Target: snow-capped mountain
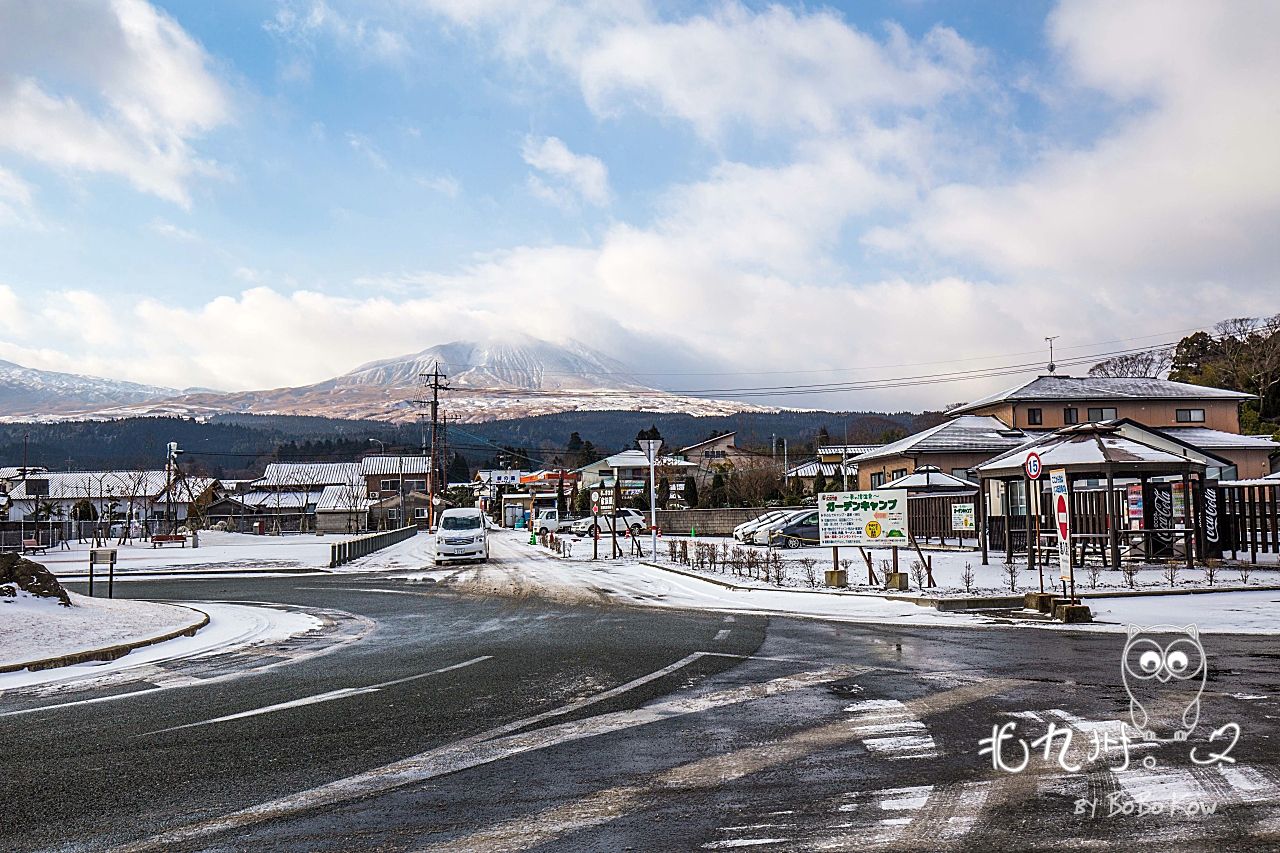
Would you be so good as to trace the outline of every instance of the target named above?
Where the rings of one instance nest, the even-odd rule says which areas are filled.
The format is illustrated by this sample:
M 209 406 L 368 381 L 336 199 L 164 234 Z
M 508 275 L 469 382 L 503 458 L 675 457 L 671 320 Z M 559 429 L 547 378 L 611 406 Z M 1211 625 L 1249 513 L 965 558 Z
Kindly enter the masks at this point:
M 539 391 L 624 390 L 648 390 L 620 363 L 576 341 L 560 345 L 526 337 L 516 342 L 457 342 L 432 347 L 414 355 L 373 362 L 359 367 L 336 380 L 345 385 L 417 385 L 420 376 L 438 365 L 452 386 L 462 388 Z
M 135 404 L 174 396 L 180 392 L 174 389 L 80 375 L 27 368 L 5 361 L 0 361 L 0 415 L 13 417 L 32 416 L 80 412 L 102 407 Z
M 421 352 L 366 364 L 338 377 L 311 385 L 250 392 L 168 392 L 91 406 L 24 409 L 15 419 L 59 420 L 171 415 L 200 418 L 229 413 L 320 416 L 330 418 L 411 421 L 418 419 L 424 394 L 420 377 L 438 365 L 450 389 L 441 394 L 442 409 L 448 416 L 468 423 L 571 411 L 635 411 L 676 412 L 706 416 L 778 409 L 740 403 L 685 397 L 643 386 L 621 363 L 578 342 L 559 344 L 526 337 L 515 340 L 479 342 L 460 341 L 433 347 Z M 8 413 L 0 400 L 0 416 Z

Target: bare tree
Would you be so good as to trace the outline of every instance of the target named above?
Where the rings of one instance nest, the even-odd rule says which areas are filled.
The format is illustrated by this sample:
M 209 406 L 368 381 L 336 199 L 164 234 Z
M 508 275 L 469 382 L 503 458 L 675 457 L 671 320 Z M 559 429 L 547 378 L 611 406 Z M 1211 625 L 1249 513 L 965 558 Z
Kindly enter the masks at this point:
M 1207 560 L 1203 568 L 1203 573 L 1204 579 L 1208 586 L 1213 587 L 1220 569 L 1216 560 Z
M 966 562 L 961 577 L 966 593 L 972 592 L 973 585 L 975 578 L 974 571 L 970 562 Z
M 921 590 L 925 588 L 927 577 L 927 566 L 921 561 L 917 559 L 911 563 L 909 570 L 912 578 L 918 590 Z
M 765 457 L 738 460 L 728 478 L 727 490 L 730 504 L 742 506 L 762 506 L 778 490 L 781 480 L 779 470 L 770 458 Z
M 1004 571 L 1011 592 L 1017 592 L 1017 582 L 1019 575 L 1019 564 L 1015 561 L 1010 560 L 1004 564 Z
M 1169 582 L 1172 589 L 1175 586 L 1179 571 L 1179 564 L 1173 561 L 1169 561 L 1164 568 L 1163 575 Z
M 1095 364 L 1088 370 L 1088 375 L 1092 377 L 1125 378 L 1159 378 L 1168 372 L 1173 360 L 1173 349 L 1165 347 L 1134 353 L 1130 353 L 1114 357 Z

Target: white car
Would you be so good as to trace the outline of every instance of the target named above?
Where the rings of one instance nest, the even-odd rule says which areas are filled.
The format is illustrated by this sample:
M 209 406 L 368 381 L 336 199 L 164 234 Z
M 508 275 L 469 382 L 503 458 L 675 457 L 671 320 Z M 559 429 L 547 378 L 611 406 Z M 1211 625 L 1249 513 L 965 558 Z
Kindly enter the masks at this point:
M 618 524 L 618 531 L 620 535 L 629 530 L 635 532 L 647 530 L 648 526 L 647 517 L 639 511 L 631 508 L 621 508 L 617 510 Z M 594 536 L 596 532 L 596 516 L 587 516 L 574 522 L 570 529 L 575 535 L 584 536 Z M 599 526 L 599 531 L 602 536 L 610 536 L 612 529 L 612 513 L 602 513 L 598 516 Z
M 435 566 L 449 560 L 471 560 L 488 561 L 489 549 L 487 538 L 488 520 L 478 508 L 450 508 L 441 513 L 435 533 Z
M 789 514 L 789 511 L 779 510 L 774 510 L 743 523 L 735 527 L 732 533 L 734 539 L 743 542 L 749 542 L 752 534 L 761 526 L 777 520 L 784 515 Z

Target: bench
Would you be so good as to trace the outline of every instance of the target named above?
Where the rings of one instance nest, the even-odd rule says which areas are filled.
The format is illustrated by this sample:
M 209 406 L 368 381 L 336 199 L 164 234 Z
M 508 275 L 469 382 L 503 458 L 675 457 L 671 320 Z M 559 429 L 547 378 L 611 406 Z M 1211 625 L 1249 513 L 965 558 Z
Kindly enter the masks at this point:
M 21 542 L 21 549 L 22 553 L 46 553 L 46 546 L 42 545 L 37 539 L 23 539 Z
M 186 540 L 187 536 L 178 534 L 166 535 L 160 535 L 159 534 L 151 536 L 151 547 L 154 548 L 162 546 L 169 543 L 178 543 L 185 548 Z

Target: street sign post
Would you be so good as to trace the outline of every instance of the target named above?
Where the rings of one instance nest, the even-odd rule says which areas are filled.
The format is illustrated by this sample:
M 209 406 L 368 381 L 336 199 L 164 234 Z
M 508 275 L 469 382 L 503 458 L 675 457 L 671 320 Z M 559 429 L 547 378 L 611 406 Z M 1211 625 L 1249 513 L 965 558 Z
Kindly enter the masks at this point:
M 1058 535 L 1058 556 L 1061 579 L 1070 581 L 1071 596 L 1074 600 L 1074 578 L 1071 539 L 1071 520 L 1069 486 L 1066 469 L 1052 469 L 1050 473 L 1051 490 L 1054 516 Z
M 117 560 L 117 549 L 90 549 L 89 584 L 88 594 L 92 598 L 93 592 L 94 565 L 108 565 L 109 578 L 108 583 L 108 597 L 113 599 L 114 566 Z

